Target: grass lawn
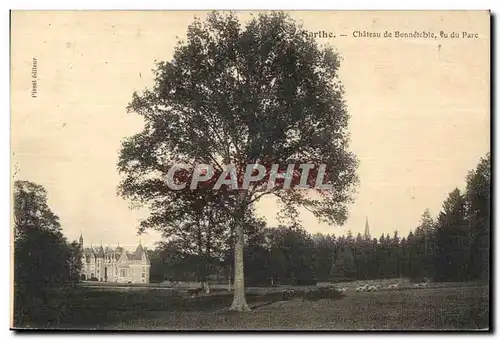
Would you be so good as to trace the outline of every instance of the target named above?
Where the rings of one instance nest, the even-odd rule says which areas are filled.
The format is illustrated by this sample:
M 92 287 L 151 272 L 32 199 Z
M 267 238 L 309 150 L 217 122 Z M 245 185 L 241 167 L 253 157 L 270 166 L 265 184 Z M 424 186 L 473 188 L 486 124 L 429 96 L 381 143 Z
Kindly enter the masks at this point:
M 394 291 L 362 292 L 348 291 L 342 294 L 336 292 L 325 298 L 320 299 L 316 296 L 299 296 L 283 301 L 281 294 L 248 294 L 247 299 L 252 311 L 245 313 L 238 313 L 227 311 L 233 297 L 223 290 L 210 296 L 188 299 L 184 293 L 173 290 L 161 289 L 111 290 L 84 288 L 63 292 L 46 299 L 49 303 L 44 306 L 48 316 L 51 309 L 62 311 L 58 316 L 50 320 L 27 322 L 29 327 L 72 328 L 85 329 L 170 330 L 186 329 L 195 330 L 241 330 L 254 329 L 277 330 L 312 330 L 317 329 L 342 330 L 385 329 L 418 330 L 451 329 L 487 329 L 489 320 L 489 286 L 453 285 L 442 285 L 438 287 Z

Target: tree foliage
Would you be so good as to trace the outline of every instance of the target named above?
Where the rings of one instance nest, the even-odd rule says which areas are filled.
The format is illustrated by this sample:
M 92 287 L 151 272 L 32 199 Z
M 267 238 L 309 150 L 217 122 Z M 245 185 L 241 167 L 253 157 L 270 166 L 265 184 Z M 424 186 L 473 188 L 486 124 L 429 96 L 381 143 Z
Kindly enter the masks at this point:
M 55 322 L 62 311 L 54 309 L 54 303 L 49 303 L 51 290 L 58 288 L 69 282 L 73 282 L 78 280 L 81 263 L 81 253 L 77 243 L 68 244 L 63 234 L 59 219 L 48 206 L 46 190 L 40 185 L 26 181 L 15 181 L 14 186 L 14 321 L 14 326 L 39 325 L 49 326 L 49 324 Z
M 16 240 L 25 237 L 32 229 L 56 233 L 61 233 L 61 227 L 58 216 L 53 213 L 48 206 L 47 199 L 47 192 L 43 187 L 35 183 L 27 181 L 16 181 L 14 187 L 14 221 L 15 225 L 14 234 Z
M 491 155 L 489 152 L 485 157 L 481 159 L 476 169 L 470 172 L 467 178 L 466 199 L 468 203 L 468 220 L 471 236 L 472 249 L 471 258 L 471 266 L 475 269 L 474 276 L 478 276 L 485 280 L 489 279 L 489 266 L 485 265 L 489 262 L 490 252 L 491 204 Z
M 229 163 L 237 167 L 239 186 L 242 182 L 241 174 L 248 164 L 262 164 L 269 172 L 271 164 L 278 164 L 283 168 L 290 164 L 307 163 L 326 165 L 325 181 L 332 186 L 314 194 L 295 185 L 291 190 L 283 190 L 279 185 L 269 189 L 266 180 L 254 183 L 248 190 L 231 190 L 225 185 L 214 195 L 223 199 L 234 218 L 235 246 L 235 309 L 247 309 L 243 291 L 243 223 L 254 202 L 264 195 L 274 193 L 281 204 L 283 214 L 294 221 L 298 215 L 296 206 L 302 206 L 312 211 L 318 218 L 341 225 L 347 217 L 347 203 L 351 202 L 356 180 L 356 159 L 348 149 L 347 123 L 349 117 L 343 97 L 343 89 L 338 78 L 340 58 L 331 48 L 320 48 L 314 39 L 303 33 L 303 29 L 284 13 L 274 12 L 257 16 L 243 26 L 233 13 L 224 14 L 213 12 L 203 22 L 197 19 L 188 27 L 187 39 L 178 43 L 171 61 L 161 61 L 156 64 L 154 86 L 140 94 L 135 93 L 127 109 L 142 116 L 145 122 L 144 131 L 124 141 L 118 164 L 119 171 L 125 175 L 119 190 L 122 196 L 154 209 L 159 206 L 166 211 L 174 211 L 171 207 L 191 194 L 188 189 L 178 192 L 170 190 L 165 178 L 169 169 L 175 164 L 184 163 L 193 167 L 200 163 L 211 165 L 215 170 L 215 177 L 223 172 Z M 189 174 L 181 174 L 176 181 L 189 179 Z

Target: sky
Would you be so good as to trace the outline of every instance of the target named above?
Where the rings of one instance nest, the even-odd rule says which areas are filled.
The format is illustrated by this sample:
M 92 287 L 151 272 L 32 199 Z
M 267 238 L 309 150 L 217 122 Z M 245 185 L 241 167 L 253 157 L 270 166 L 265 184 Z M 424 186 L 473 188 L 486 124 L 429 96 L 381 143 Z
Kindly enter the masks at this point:
M 490 117 L 489 12 L 315 12 L 290 13 L 308 31 L 333 32 L 334 38 L 317 38 L 319 43 L 332 45 L 343 58 L 339 74 L 345 88 L 345 98 L 350 116 L 351 149 L 358 157 L 360 182 L 354 203 L 349 206 L 349 218 L 344 226 L 322 225 L 310 214 L 301 212 L 303 227 L 310 232 L 342 234 L 363 232 L 367 218 L 372 236 L 397 231 L 403 236 L 416 227 L 425 208 L 435 217 L 439 212 L 443 201 L 455 187 L 464 188 L 466 175 L 490 149 Z M 155 231 L 138 237 L 137 228 L 139 221 L 147 216 L 147 210 L 130 210 L 129 203 L 115 194 L 120 179 L 116 165 L 122 139 L 142 131 L 143 120 L 125 109 L 134 91 L 141 91 L 152 84 L 152 71 L 155 60 L 170 60 L 177 38 L 183 38 L 195 14 L 203 18 L 204 12 L 119 11 L 85 12 L 16 12 L 12 12 L 11 52 L 11 140 L 13 179 L 33 181 L 46 187 L 50 207 L 59 217 L 68 240 L 76 240 L 82 232 L 85 244 L 136 246 L 139 242 L 150 247 L 161 238 Z M 408 38 L 355 38 L 354 31 L 382 32 L 415 31 L 477 33 L 479 38 L 418 39 Z M 271 196 L 257 202 L 257 212 L 275 226 L 276 206 Z M 37 97 L 31 97 L 33 57 L 37 59 Z M 243 22 L 249 18 L 249 13 L 239 13 Z

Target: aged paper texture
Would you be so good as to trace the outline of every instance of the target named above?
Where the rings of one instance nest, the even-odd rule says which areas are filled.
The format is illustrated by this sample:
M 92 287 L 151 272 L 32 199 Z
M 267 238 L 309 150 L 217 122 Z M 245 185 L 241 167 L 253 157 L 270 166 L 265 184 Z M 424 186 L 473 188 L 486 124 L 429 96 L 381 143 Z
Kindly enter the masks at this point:
M 13 203 L 12 224 L 12 327 L 16 329 L 222 330 L 489 330 L 490 189 L 490 11 L 292 11 L 288 12 L 132 11 L 11 11 L 11 154 Z

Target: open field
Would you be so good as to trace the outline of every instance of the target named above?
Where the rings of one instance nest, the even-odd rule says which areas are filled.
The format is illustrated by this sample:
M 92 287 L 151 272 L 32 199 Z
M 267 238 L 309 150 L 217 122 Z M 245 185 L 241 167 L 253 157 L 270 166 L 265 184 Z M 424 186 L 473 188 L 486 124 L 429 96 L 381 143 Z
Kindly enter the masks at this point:
M 281 293 L 265 292 L 265 288 L 253 289 L 260 292 L 247 293 L 247 298 L 252 311 L 247 313 L 238 313 L 227 311 L 233 297 L 225 290 L 216 290 L 213 295 L 189 299 L 184 292 L 172 289 L 126 289 L 108 290 L 92 288 L 82 288 L 56 293 L 51 297 L 46 297 L 50 304 L 43 307 L 47 310 L 63 310 L 60 314 L 51 320 L 51 328 L 134 329 L 157 330 L 182 329 L 228 330 L 235 329 L 300 329 L 304 330 L 317 329 L 346 330 L 375 329 L 429 330 L 436 329 L 488 329 L 489 315 L 489 286 L 473 284 L 455 284 L 449 283 L 423 289 L 404 289 L 396 291 L 358 292 L 350 290 L 344 293 L 334 292 L 328 296 L 307 296 L 302 293 L 295 297 L 284 300 Z M 37 321 L 29 326 L 44 327 Z

